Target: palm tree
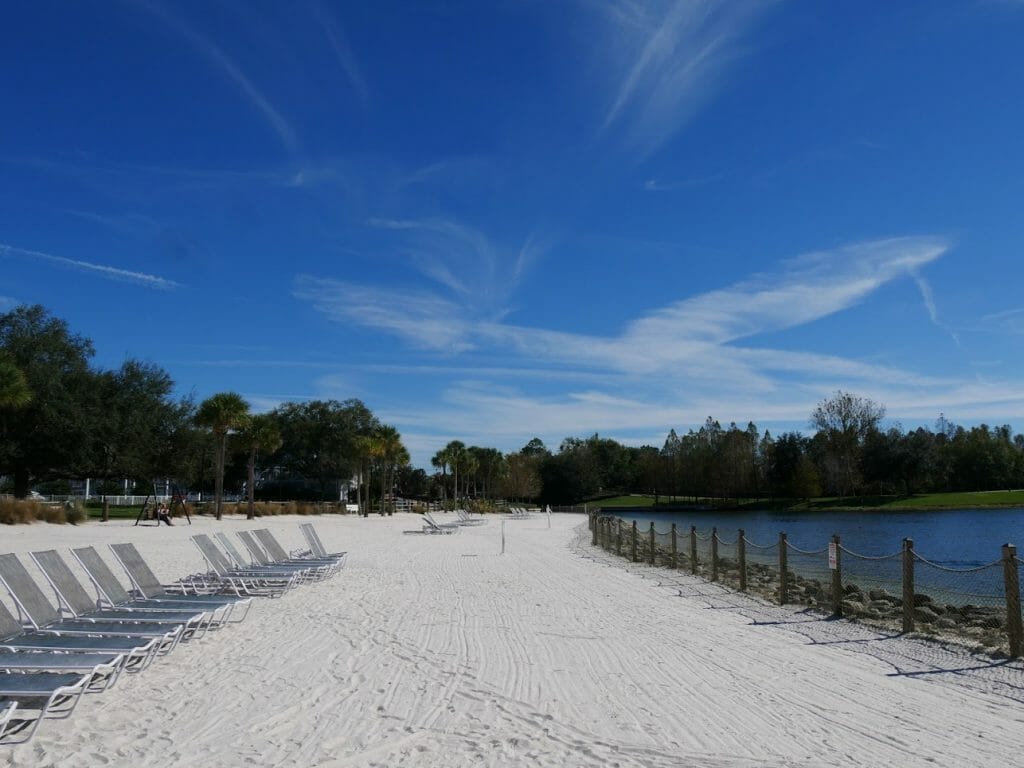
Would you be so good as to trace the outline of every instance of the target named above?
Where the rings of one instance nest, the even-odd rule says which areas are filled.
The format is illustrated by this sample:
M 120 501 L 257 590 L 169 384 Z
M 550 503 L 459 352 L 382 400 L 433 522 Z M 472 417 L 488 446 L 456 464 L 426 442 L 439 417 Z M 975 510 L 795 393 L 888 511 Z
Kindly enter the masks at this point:
M 381 425 L 377 430 L 375 436 L 377 443 L 377 452 L 382 464 L 381 514 L 384 514 L 387 492 L 394 487 L 394 478 L 396 465 L 408 462 L 408 453 L 402 444 L 400 435 L 395 427 L 388 425 Z
M 458 481 L 459 475 L 459 471 L 464 465 L 466 461 L 466 448 L 465 443 L 455 440 L 448 443 L 444 450 L 447 453 L 448 459 L 453 471 L 454 481 L 453 486 L 455 506 L 458 507 L 459 487 Z
M 255 481 L 255 467 L 257 456 L 260 450 L 270 453 L 275 451 L 283 444 L 280 431 L 275 420 L 267 414 L 259 414 L 251 417 L 248 424 L 241 430 L 240 438 L 249 451 L 247 489 L 248 502 L 247 519 L 255 519 L 254 497 Z
M 432 466 L 441 470 L 442 476 L 442 502 L 446 507 L 447 497 L 447 490 L 446 486 L 447 468 L 450 462 L 450 456 L 447 448 L 437 451 L 431 459 Z
M 227 442 L 229 433 L 247 425 L 249 418 L 249 405 L 241 396 L 233 392 L 225 392 L 215 394 L 201 403 L 195 417 L 196 424 L 211 429 L 216 442 L 215 511 L 216 520 L 220 520 L 222 516 L 223 485 Z
M 0 352 L 0 408 L 18 408 L 26 405 L 32 400 L 32 393 L 25 375 L 17 366 L 12 358 L 5 353 Z
M 371 435 L 358 435 L 354 440 L 355 452 L 358 459 L 359 475 L 357 486 L 357 505 L 361 515 L 368 516 L 371 505 L 370 477 L 372 468 L 371 463 L 376 451 L 375 438 Z M 366 505 L 364 510 L 363 499 L 363 489 L 364 475 L 366 479 Z

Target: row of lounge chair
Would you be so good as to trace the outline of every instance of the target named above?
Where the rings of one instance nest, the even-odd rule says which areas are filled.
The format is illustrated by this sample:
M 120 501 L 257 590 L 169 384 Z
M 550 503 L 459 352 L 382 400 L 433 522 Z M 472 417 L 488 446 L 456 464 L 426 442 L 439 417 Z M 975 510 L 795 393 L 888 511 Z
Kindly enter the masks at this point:
M 456 533 L 462 526 L 486 524 L 486 520 L 482 518 L 473 518 L 464 510 L 455 510 L 455 522 L 438 522 L 429 511 L 422 513 L 423 527 L 421 531 L 405 531 L 405 533 L 446 534 L 451 534 Z
M 529 511 L 525 508 L 511 507 L 509 513 L 509 518 L 514 519 L 526 519 L 532 517 Z
M 97 596 L 93 599 L 63 558 L 54 549 L 30 554 L 58 599 L 55 607 L 15 554 L 0 555 L 0 580 L 17 608 L 18 618 L 0 602 L 0 744 L 24 743 L 31 738 L 42 720 L 70 717 L 83 694 L 103 691 L 115 684 L 122 673 L 140 673 L 158 657 L 169 654 L 179 645 L 246 618 L 254 596 L 279 594 L 275 588 L 286 582 L 289 587 L 334 575 L 344 563 L 346 553 L 326 553 L 311 523 L 302 525 L 309 549 L 289 555 L 269 531 L 245 532 L 261 555 L 272 562 L 219 572 L 201 548 L 210 570 L 194 574 L 169 585 L 162 584 L 132 544 L 111 544 L 112 555 L 128 576 L 130 591 L 124 587 L 94 547 L 73 548 L 70 553 L 87 575 Z M 255 560 L 257 550 L 248 550 Z

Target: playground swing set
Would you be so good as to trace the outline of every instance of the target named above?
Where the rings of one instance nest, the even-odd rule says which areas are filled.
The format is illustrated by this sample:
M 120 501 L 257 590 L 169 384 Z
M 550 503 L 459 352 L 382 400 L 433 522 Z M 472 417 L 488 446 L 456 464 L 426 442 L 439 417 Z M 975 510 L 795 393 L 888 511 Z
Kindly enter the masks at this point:
M 146 526 L 151 524 L 159 527 L 161 522 L 156 512 L 159 506 L 159 497 L 155 481 L 152 488 L 152 493 L 148 493 L 134 525 L 137 526 L 141 525 Z M 169 507 L 169 512 L 172 517 L 178 505 L 190 526 L 192 523 L 184 495 L 181 491 L 176 490 L 171 496 Z

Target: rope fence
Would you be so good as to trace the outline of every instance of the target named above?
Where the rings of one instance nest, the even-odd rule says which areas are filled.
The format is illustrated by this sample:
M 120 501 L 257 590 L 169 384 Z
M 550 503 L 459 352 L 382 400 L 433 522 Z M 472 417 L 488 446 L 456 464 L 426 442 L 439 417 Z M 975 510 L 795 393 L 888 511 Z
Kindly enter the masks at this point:
M 735 533 L 679 528 L 674 522 L 670 528 L 639 527 L 637 522 L 591 512 L 588 516 L 593 545 L 632 562 L 686 571 L 703 579 L 783 604 L 803 605 L 830 612 L 834 616 L 900 627 L 901 631 L 950 636 L 969 641 L 987 652 L 1006 652 L 1012 657 L 1020 657 L 1024 648 L 1024 627 L 1021 613 L 1020 564 L 1014 544 L 1004 544 L 996 560 L 967 567 L 953 567 L 930 561 L 915 550 L 912 539 L 903 539 L 900 549 L 888 555 L 868 556 L 845 548 L 837 534 L 823 548 L 805 549 L 792 544 L 783 531 L 775 542 L 755 542 L 748 539 L 742 529 Z

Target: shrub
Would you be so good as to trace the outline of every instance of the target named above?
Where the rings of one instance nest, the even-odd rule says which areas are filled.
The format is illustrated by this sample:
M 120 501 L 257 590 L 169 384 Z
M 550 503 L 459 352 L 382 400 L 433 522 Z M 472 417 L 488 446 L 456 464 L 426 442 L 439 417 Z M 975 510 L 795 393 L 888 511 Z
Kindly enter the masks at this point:
M 64 523 L 68 521 L 64 507 L 60 505 L 43 504 L 37 501 L 29 500 L 6 499 L 0 501 L 0 524 L 22 524 L 35 522 Z

